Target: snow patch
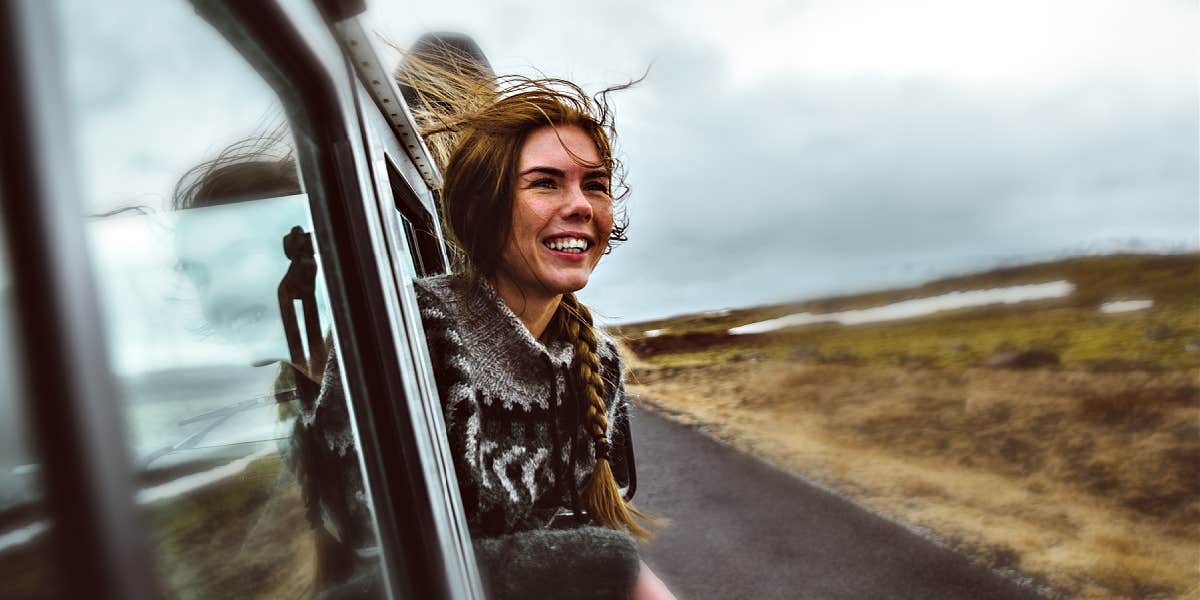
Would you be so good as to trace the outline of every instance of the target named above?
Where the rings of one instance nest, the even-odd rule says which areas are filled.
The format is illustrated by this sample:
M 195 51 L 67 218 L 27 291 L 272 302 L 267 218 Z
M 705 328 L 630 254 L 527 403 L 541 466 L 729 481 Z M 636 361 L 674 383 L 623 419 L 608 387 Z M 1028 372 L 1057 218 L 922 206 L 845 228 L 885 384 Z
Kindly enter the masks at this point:
M 242 472 L 254 461 L 278 451 L 269 447 L 242 458 L 206 471 L 185 476 L 153 487 L 140 490 L 137 496 L 138 503 L 143 505 L 178 496 L 234 476 Z
M 1153 300 L 1128 300 L 1126 301 L 1114 301 L 1103 303 L 1100 307 L 1100 312 L 1105 313 L 1117 313 L 1137 311 L 1151 308 L 1153 305 Z
M 826 322 L 836 322 L 845 325 L 851 325 L 926 316 L 935 312 L 1000 303 L 1009 304 L 1027 301 L 1064 297 L 1073 292 L 1075 286 L 1065 279 L 1051 282 L 980 290 L 958 291 L 930 297 L 907 300 L 872 308 L 817 314 L 805 312 L 731 328 L 728 333 L 736 335 L 760 333 L 795 326 Z
M 41 535 L 48 530 L 48 524 L 44 521 L 38 521 L 23 527 L 0 534 L 0 554 L 3 554 L 6 550 L 26 544 Z

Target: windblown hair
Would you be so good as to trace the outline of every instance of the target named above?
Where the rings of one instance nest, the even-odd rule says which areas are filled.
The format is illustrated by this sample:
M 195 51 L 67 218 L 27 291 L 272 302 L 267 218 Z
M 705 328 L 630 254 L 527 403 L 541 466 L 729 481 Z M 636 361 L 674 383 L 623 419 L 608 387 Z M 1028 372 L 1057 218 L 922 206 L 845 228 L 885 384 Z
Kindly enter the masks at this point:
M 492 276 L 510 229 L 518 161 L 522 146 L 529 133 L 543 126 L 574 126 L 584 130 L 596 145 L 600 161 L 591 164 L 564 147 L 581 166 L 606 170 L 610 175 L 615 220 L 605 253 L 626 240 L 627 216 L 621 206 L 629 192 L 623 163 L 614 155 L 615 125 L 607 95 L 632 86 L 636 81 L 610 87 L 590 96 L 575 83 L 555 78 L 534 78 L 518 75 L 495 76 L 454 48 L 440 46 L 418 53 L 406 53 L 398 77 L 406 96 L 416 100 L 410 106 L 427 146 L 444 175 L 442 198 L 445 219 L 453 238 L 456 267 Z
M 592 164 L 563 146 L 578 165 L 605 170 L 610 174 L 615 220 L 605 253 L 626 239 L 627 217 L 618 205 L 630 191 L 624 182 L 624 168 L 613 151 L 614 122 L 607 94 L 633 86 L 637 80 L 608 88 L 591 97 L 575 84 L 562 79 L 494 75 L 462 48 L 427 41 L 405 54 L 397 78 L 408 98 L 422 135 L 445 177 L 441 197 L 444 222 L 452 240 L 455 269 L 471 277 L 494 278 L 502 267 L 501 253 L 511 234 L 519 155 L 530 132 L 543 127 L 579 127 L 594 142 L 600 159 Z M 606 386 L 616 385 L 601 378 L 597 335 L 590 311 L 572 294 L 565 294 L 546 332 L 570 343 L 574 350 L 572 373 L 587 416 L 586 425 L 598 448 L 595 470 L 583 493 L 584 506 L 598 525 L 627 530 L 639 538 L 649 539 L 651 532 L 634 520 L 634 515 L 653 524 L 656 520 L 628 504 L 620 494 L 607 455 Z
M 178 181 L 171 199 L 171 210 L 182 210 L 229 204 L 301 193 L 302 187 L 290 144 L 290 133 L 285 122 L 278 122 L 264 127 L 257 133 L 223 148 L 216 157 L 198 164 L 187 171 Z

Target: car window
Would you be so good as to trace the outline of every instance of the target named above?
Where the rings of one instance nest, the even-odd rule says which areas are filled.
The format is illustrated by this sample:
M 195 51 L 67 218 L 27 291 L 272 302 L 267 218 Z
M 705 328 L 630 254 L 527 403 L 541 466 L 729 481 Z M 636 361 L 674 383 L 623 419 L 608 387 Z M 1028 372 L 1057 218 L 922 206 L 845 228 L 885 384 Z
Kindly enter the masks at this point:
M 54 575 L 53 558 L 47 534 L 52 523 L 44 503 L 44 490 L 40 480 L 41 466 L 30 435 L 29 416 L 23 397 L 18 360 L 0 360 L 0 414 L 5 415 L 0 421 L 0 579 L 3 583 L 4 597 L 35 598 L 54 598 L 61 593 Z M 6 245 L 0 242 L 0 353 L 7 357 L 18 356 L 20 351 L 13 315 L 14 290 L 12 284 Z
M 416 276 L 421 277 L 433 276 L 445 273 L 447 269 L 442 239 L 437 233 L 432 215 L 423 208 L 415 193 L 392 163 L 388 159 L 386 174 L 396 206 L 396 214 L 404 235 Z
M 294 159 L 294 144 L 276 97 L 257 73 L 186 2 L 122 2 L 64 4 L 59 11 L 68 97 L 88 238 L 113 373 L 122 394 L 129 452 L 138 473 L 137 503 L 143 509 L 158 574 L 169 595 L 181 597 L 312 597 L 322 593 L 382 594 L 377 539 L 341 381 L 324 376 L 336 334 L 303 176 Z

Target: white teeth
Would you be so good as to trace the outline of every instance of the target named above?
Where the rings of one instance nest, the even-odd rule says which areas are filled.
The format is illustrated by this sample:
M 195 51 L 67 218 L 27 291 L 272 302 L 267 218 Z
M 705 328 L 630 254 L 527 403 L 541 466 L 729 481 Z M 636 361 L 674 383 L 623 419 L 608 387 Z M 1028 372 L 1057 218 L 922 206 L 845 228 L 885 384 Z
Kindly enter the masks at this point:
M 578 253 L 586 251 L 588 244 L 587 240 L 580 238 L 556 238 L 544 243 L 547 247 L 557 251 L 572 253 Z

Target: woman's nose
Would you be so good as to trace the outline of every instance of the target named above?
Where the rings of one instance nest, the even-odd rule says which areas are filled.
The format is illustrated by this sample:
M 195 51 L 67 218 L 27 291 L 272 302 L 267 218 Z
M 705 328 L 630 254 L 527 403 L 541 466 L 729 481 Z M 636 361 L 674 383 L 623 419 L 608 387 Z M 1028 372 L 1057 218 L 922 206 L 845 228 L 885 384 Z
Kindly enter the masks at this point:
M 568 195 L 568 200 L 565 209 L 565 216 L 569 219 L 577 219 L 588 223 L 592 218 L 592 207 L 590 202 L 584 192 L 581 188 L 572 186 L 569 190 Z

